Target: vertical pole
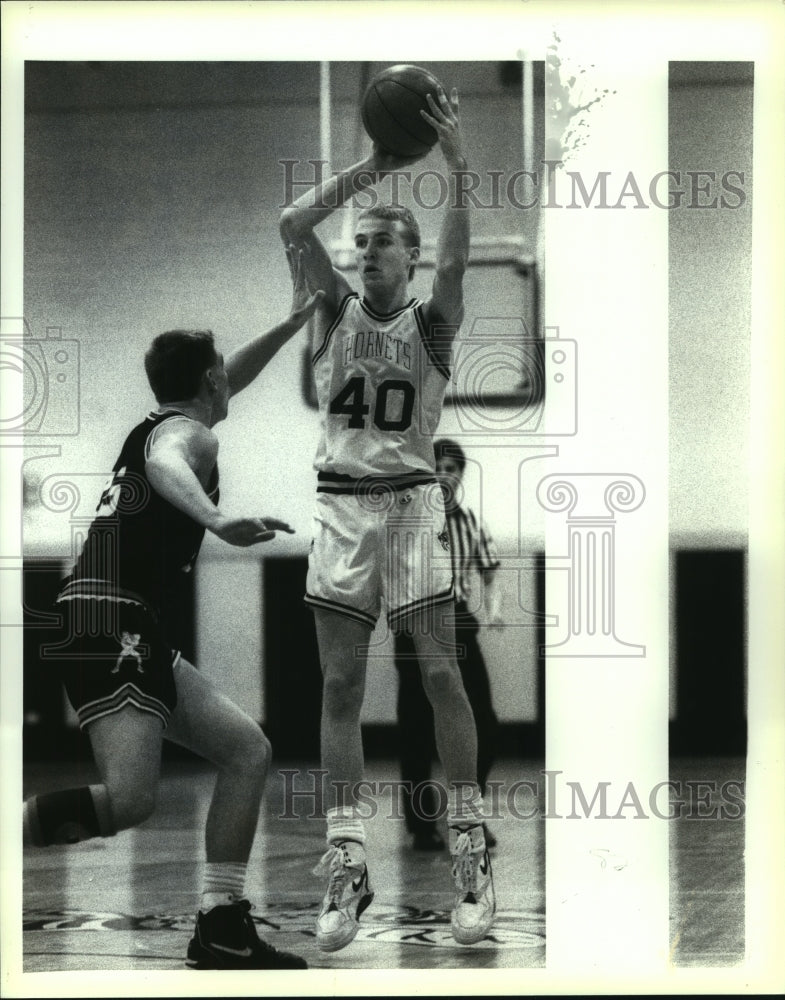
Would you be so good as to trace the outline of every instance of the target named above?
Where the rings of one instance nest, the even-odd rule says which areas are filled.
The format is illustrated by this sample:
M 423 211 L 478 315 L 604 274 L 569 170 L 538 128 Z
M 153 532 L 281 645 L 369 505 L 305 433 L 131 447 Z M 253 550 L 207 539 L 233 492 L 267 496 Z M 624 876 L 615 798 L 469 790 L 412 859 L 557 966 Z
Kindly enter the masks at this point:
M 534 116 L 533 93 L 533 66 L 531 60 L 523 59 L 522 64 L 522 116 L 523 164 L 524 170 L 531 172 L 534 166 Z
M 320 80 L 319 101 L 320 123 L 320 158 L 330 166 L 332 157 L 331 142 L 331 84 L 330 63 L 323 60 L 320 64 Z

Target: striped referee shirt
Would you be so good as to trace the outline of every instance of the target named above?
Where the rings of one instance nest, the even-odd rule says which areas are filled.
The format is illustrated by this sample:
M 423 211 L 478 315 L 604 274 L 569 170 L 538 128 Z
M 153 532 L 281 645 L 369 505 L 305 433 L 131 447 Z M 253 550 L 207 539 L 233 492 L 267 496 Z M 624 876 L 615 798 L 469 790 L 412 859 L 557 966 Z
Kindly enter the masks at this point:
M 499 568 L 500 562 L 495 544 L 484 524 L 477 519 L 473 511 L 469 507 L 453 506 L 446 509 L 456 601 L 468 603 L 471 593 L 471 573 Z

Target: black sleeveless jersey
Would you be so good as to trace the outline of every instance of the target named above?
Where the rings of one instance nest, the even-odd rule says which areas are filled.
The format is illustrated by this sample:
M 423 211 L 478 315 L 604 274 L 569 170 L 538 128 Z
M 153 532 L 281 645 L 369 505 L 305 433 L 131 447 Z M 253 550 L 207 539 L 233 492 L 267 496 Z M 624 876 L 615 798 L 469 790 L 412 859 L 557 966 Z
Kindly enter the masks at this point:
M 103 491 L 83 546 L 70 577 L 66 580 L 62 592 L 70 597 L 87 596 L 139 599 L 158 609 L 183 586 L 185 574 L 191 573 L 206 530 L 158 494 L 147 479 L 145 468 L 151 433 L 167 419 L 191 419 L 176 411 L 151 414 L 131 431 L 126 439 L 113 470 L 113 476 Z M 218 465 L 212 470 L 206 492 L 214 504 L 218 503 Z

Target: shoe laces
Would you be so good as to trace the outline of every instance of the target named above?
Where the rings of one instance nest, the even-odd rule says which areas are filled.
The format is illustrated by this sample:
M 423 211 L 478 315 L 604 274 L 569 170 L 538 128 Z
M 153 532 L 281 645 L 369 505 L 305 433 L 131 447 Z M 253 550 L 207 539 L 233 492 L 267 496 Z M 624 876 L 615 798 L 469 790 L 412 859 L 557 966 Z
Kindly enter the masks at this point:
M 457 836 L 453 856 L 453 876 L 458 890 L 462 893 L 476 892 L 476 873 L 473 855 L 471 851 L 472 842 L 469 832 L 462 832 Z
M 255 923 L 251 915 L 251 911 L 257 908 L 246 898 L 235 898 L 233 905 L 238 906 L 244 913 L 245 922 L 250 934 L 250 944 L 255 950 L 260 950 L 272 956 L 278 956 L 282 953 L 266 940 L 258 936 Z
M 329 875 L 329 881 L 327 893 L 330 902 L 337 902 L 340 898 L 344 888 L 347 872 L 347 866 L 348 856 L 341 845 L 331 844 L 313 870 L 313 874 L 320 876 Z
M 242 913 L 243 917 L 243 921 L 246 927 L 250 932 L 253 938 L 257 938 L 255 924 L 250 912 L 256 907 L 246 898 L 236 898 L 232 905 L 238 908 Z

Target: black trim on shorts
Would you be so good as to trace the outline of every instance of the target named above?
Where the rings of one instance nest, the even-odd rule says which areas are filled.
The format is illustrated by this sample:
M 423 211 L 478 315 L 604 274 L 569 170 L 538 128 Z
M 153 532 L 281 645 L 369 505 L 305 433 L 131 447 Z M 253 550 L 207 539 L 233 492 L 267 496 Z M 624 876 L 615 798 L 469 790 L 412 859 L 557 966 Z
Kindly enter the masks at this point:
M 422 485 L 431 485 L 437 483 L 436 477 L 431 473 L 422 471 L 386 476 L 367 476 L 359 478 L 341 474 L 321 471 L 318 475 L 317 493 L 366 495 L 381 492 L 385 490 L 396 492 Z
M 423 598 L 389 612 L 387 615 L 388 624 L 392 627 L 399 624 L 402 619 L 414 612 L 448 603 L 454 600 L 454 584 L 451 582 L 449 589 L 440 593 Z
M 371 627 L 375 627 L 377 618 L 370 614 L 353 607 L 321 597 L 317 597 L 306 593 L 304 597 L 304 602 L 309 605 L 331 611 Z

